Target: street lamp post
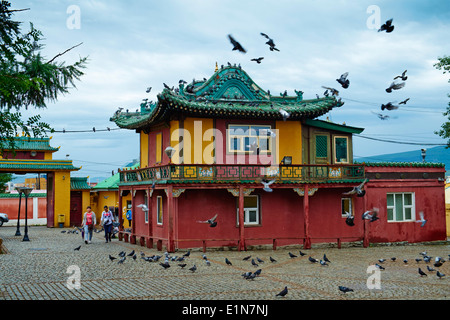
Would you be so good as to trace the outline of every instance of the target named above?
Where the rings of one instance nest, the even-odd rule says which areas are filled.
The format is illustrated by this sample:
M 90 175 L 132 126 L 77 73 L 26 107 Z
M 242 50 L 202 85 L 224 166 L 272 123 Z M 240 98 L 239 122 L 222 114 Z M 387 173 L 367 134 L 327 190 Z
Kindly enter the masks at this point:
M 422 161 L 424 163 L 425 163 L 426 151 L 426 149 L 421 149 Z
M 22 188 L 22 190 L 25 195 L 25 226 L 24 237 L 22 241 L 30 241 L 28 235 L 27 217 L 28 197 L 31 192 L 34 189 L 32 188 Z
M 21 236 L 20 227 L 20 218 L 21 204 L 22 192 L 23 187 L 16 187 L 17 192 L 18 190 L 19 196 L 19 207 L 18 212 L 17 227 L 16 231 L 15 236 Z

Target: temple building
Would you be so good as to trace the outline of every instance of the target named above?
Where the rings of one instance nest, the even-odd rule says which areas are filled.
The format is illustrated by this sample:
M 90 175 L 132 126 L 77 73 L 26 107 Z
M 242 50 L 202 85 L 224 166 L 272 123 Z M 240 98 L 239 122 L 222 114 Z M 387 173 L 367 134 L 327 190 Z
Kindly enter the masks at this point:
M 387 163 L 381 164 L 353 163 L 353 134 L 360 134 L 365 129 L 316 119 L 343 105 L 339 98 L 333 95 L 307 100 L 303 99 L 303 92 L 295 90 L 295 95 L 291 96 L 284 92 L 273 94 L 257 85 L 241 67 L 229 65 L 217 68 L 209 79 L 187 83 L 181 80 L 176 88 L 167 85 L 154 102 L 143 102 L 137 112 L 126 112 L 119 110 L 110 118 L 118 127 L 136 131 L 140 138 L 140 164 L 138 168 L 120 171 L 118 208 L 124 207 L 124 197 L 130 197 L 132 213 L 131 233 L 121 232 L 121 239 L 150 247 L 165 248 L 170 252 L 183 248 L 204 247 L 235 247 L 239 250 L 261 245 L 279 246 L 297 244 L 309 249 L 313 243 L 332 242 L 338 243 L 360 241 L 367 247 L 370 242 L 421 241 L 445 240 L 446 236 L 445 219 L 444 180 L 445 169 L 442 164 L 418 163 Z M 375 207 L 379 209 L 377 220 L 362 220 L 362 214 Z M 361 194 L 347 194 L 361 184 L 364 190 Z M 424 212 L 426 224 L 418 223 L 420 212 Z M 349 215 L 354 217 L 353 225 L 347 224 Z M 214 224 L 206 222 L 217 215 Z

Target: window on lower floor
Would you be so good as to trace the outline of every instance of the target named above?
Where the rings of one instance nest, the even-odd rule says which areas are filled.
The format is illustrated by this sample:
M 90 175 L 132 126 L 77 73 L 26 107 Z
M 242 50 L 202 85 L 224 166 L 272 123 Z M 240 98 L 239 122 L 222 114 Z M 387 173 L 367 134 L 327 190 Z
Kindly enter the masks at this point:
M 414 193 L 408 193 L 387 193 L 387 218 L 388 222 L 413 221 L 414 219 L 415 204 Z
M 248 196 L 244 197 L 244 225 L 258 225 L 260 224 L 259 203 L 259 198 L 256 194 L 252 196 Z M 237 225 L 239 225 L 239 202 L 237 198 Z
M 343 217 L 347 217 L 347 213 L 349 213 L 353 215 L 352 208 L 352 198 L 341 198 L 341 216 Z
M 148 223 L 148 218 L 149 210 L 144 210 L 144 219 L 145 223 Z M 146 194 L 144 198 L 144 203 L 147 208 L 148 208 L 148 199 Z
M 163 224 L 163 209 L 162 196 L 157 196 L 156 201 L 157 199 L 156 208 L 157 220 L 157 224 Z

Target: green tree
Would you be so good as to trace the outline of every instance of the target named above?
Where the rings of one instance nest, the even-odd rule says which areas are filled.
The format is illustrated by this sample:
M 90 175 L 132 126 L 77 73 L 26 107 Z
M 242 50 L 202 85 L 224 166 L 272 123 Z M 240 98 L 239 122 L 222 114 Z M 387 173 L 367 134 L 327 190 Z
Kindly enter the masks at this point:
M 442 114 L 447 117 L 447 121 L 445 122 L 441 125 L 441 129 L 437 131 L 435 131 L 435 135 L 436 134 L 447 140 L 447 144 L 446 148 L 450 148 L 450 101 L 445 112 Z M 438 63 L 434 64 L 434 67 L 439 70 L 443 70 L 444 75 L 445 74 L 449 72 L 450 72 L 450 56 L 445 56 L 441 58 L 438 58 Z M 448 97 L 450 97 L 450 94 L 448 94 Z M 450 84 L 450 80 L 449 78 L 449 82 Z
M 9 173 L 0 173 L 0 193 L 4 193 L 6 189 L 6 183 L 10 182 L 13 178 L 13 175 Z
M 23 120 L 20 110 L 27 107 L 45 108 L 47 102 L 55 102 L 60 94 L 68 93 L 70 88 L 75 86 L 75 81 L 80 79 L 83 74 L 82 69 L 86 68 L 87 57 L 81 58 L 73 64 L 67 65 L 63 62 L 56 62 L 57 58 L 79 45 L 77 45 L 57 55 L 50 60 L 46 60 L 41 54 L 43 46 L 41 42 L 43 34 L 30 23 L 30 29 L 25 34 L 21 32 L 21 22 L 13 20 L 13 14 L 29 9 L 20 9 L 16 10 L 10 9 L 11 5 L 8 1 L 1 0 L 0 5 L 0 156 L 6 147 L 14 150 L 15 145 L 13 139 L 18 133 L 23 132 L 28 136 L 42 137 L 53 130 L 49 124 L 42 121 L 40 115 Z

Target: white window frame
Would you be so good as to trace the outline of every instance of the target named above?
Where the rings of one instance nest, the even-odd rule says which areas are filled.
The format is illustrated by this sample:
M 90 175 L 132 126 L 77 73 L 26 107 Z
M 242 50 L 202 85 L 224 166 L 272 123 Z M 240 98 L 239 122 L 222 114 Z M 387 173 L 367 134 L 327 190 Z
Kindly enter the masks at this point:
M 252 128 L 272 130 L 272 125 L 258 125 L 236 124 L 229 124 L 227 131 L 227 149 L 228 153 L 235 154 L 250 154 L 253 152 L 250 150 L 246 150 L 245 139 L 250 138 L 256 139 L 258 147 L 260 147 L 260 140 L 262 139 L 267 140 L 267 144 L 268 150 L 260 150 L 260 154 L 272 154 L 272 148 L 273 140 L 271 136 L 267 136 L 259 134 L 260 135 L 252 135 Z M 230 134 L 233 127 L 248 127 L 247 134 Z M 239 149 L 232 149 L 233 144 L 232 141 L 235 137 L 240 139 L 240 144 Z
M 393 220 L 388 220 L 388 213 L 387 216 L 387 222 L 412 222 L 416 221 L 415 216 L 415 193 L 413 192 L 394 192 L 390 193 L 387 193 L 386 196 L 387 214 L 389 210 L 393 210 L 392 219 Z M 403 195 L 402 196 L 402 210 L 403 220 L 396 220 L 396 214 L 395 209 L 396 199 L 395 195 L 399 194 Z M 404 202 L 405 204 L 404 198 L 405 194 L 410 194 L 411 196 L 411 205 L 405 205 Z M 409 219 L 405 219 L 405 209 L 411 209 L 411 218 Z M 391 194 L 393 198 L 393 205 L 388 205 L 387 203 L 387 199 Z
M 341 217 L 346 218 L 347 216 L 345 212 L 343 212 L 343 204 L 344 200 L 348 200 L 349 202 L 349 211 L 351 212 L 349 212 L 353 217 L 353 207 L 352 198 L 346 197 L 342 198 L 341 199 Z
M 163 205 L 162 196 L 157 196 L 156 199 L 156 219 L 157 225 L 162 225 L 163 223 Z M 159 220 L 159 213 L 161 210 L 161 220 Z
M 149 210 L 150 210 L 148 206 L 148 199 L 147 194 L 146 192 L 144 198 L 144 202 L 145 206 L 149 209 L 145 211 L 144 212 L 144 219 L 145 223 L 147 223 L 148 225 L 149 219 Z
M 244 226 L 249 226 L 260 225 L 260 200 L 258 195 L 248 195 L 250 196 L 245 196 L 245 198 L 250 197 L 256 197 L 257 201 L 257 206 L 255 207 L 248 208 L 244 208 Z M 254 211 L 252 210 L 256 210 L 256 221 L 254 222 L 249 221 L 250 215 L 250 211 Z M 239 205 L 237 205 L 237 226 L 239 226 Z

